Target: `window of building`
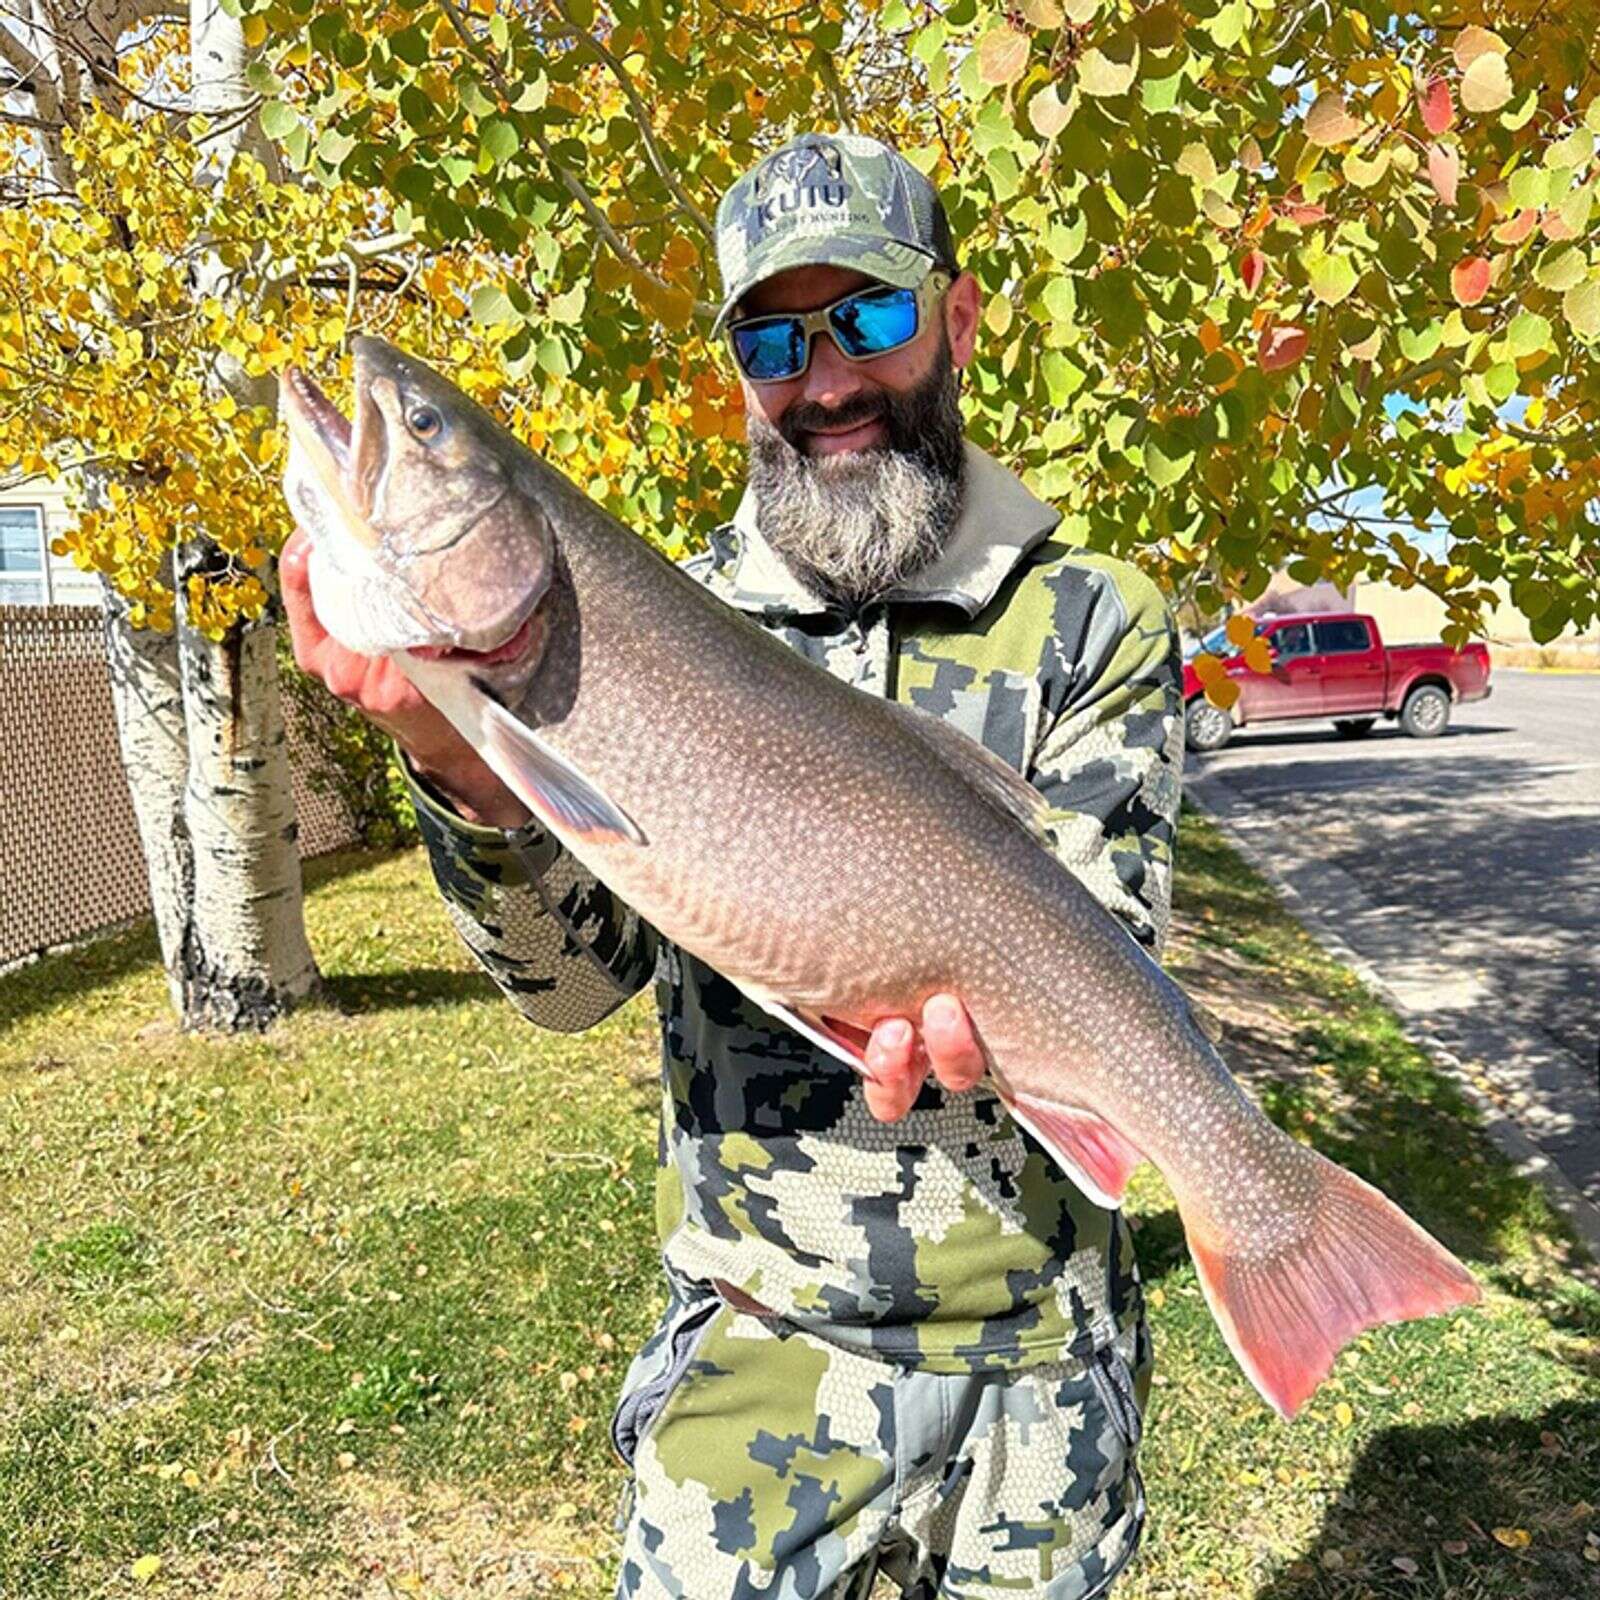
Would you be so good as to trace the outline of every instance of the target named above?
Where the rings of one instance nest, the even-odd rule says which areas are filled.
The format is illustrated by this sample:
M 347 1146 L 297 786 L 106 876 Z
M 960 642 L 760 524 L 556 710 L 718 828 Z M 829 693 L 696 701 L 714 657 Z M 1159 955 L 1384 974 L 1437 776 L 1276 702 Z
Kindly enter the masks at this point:
M 0 605 L 45 605 L 50 599 L 43 510 L 34 506 L 0 506 Z

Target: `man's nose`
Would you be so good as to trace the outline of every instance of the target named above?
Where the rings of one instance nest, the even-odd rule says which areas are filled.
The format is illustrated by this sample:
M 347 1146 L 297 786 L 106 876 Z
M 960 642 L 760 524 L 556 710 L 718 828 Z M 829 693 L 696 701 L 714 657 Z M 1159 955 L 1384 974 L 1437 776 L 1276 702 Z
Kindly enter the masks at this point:
M 830 333 L 818 332 L 813 338 L 810 362 L 805 378 L 804 398 L 808 401 L 834 410 L 865 388 L 858 365 L 843 357 Z

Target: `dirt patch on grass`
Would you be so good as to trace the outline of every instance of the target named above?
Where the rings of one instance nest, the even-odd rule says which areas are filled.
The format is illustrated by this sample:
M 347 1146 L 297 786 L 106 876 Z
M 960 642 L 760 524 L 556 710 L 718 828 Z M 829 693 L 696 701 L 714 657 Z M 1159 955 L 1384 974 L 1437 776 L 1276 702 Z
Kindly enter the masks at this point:
M 547 1498 L 511 1500 L 448 1485 L 420 1485 L 351 1469 L 325 1486 L 338 1505 L 316 1543 L 286 1543 L 162 1563 L 163 1595 L 226 1600 L 496 1600 L 556 1594 L 582 1600 L 608 1592 L 617 1554 L 609 1539 L 598 1540 L 593 1530 L 606 1522 L 595 1507 L 574 1502 L 550 1507 Z

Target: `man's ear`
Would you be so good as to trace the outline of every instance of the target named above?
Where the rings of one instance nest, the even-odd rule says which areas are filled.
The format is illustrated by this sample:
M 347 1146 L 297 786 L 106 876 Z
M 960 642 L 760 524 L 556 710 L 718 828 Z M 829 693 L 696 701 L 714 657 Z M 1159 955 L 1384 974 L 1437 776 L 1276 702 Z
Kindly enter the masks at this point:
M 943 308 L 953 364 L 958 368 L 964 367 L 970 360 L 975 350 L 979 320 L 981 293 L 977 280 L 971 272 L 962 272 L 954 281 L 944 297 Z

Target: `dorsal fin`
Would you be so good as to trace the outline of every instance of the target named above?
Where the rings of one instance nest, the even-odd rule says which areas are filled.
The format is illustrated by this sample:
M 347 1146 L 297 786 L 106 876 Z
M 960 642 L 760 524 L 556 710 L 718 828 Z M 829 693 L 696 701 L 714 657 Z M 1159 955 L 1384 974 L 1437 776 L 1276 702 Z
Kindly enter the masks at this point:
M 1001 811 L 1013 818 L 1042 843 L 1053 844 L 1045 828 L 1049 807 L 1043 796 L 1005 761 L 955 727 L 914 706 L 884 702 L 903 725 Z

